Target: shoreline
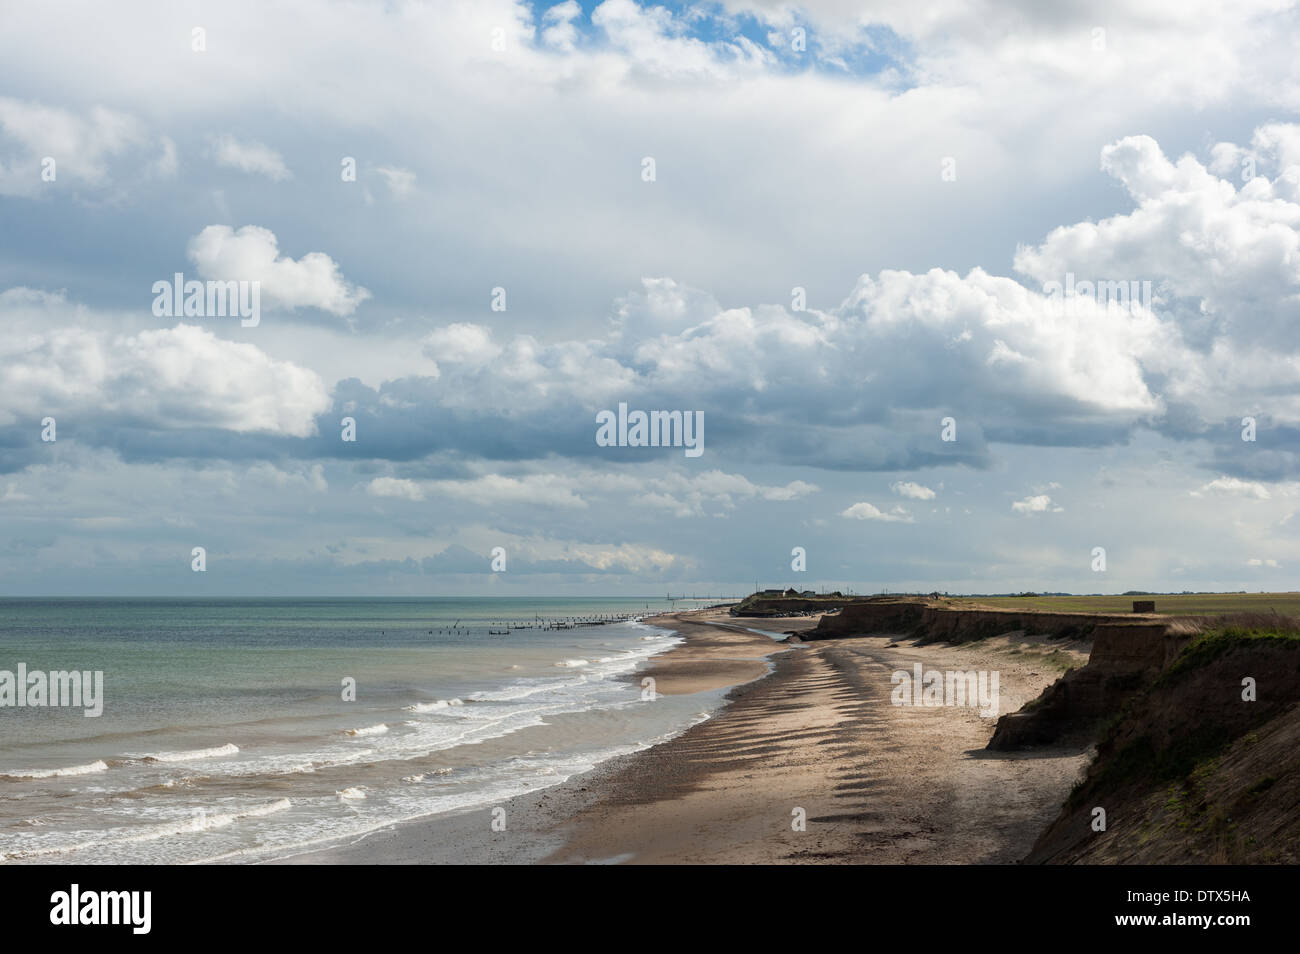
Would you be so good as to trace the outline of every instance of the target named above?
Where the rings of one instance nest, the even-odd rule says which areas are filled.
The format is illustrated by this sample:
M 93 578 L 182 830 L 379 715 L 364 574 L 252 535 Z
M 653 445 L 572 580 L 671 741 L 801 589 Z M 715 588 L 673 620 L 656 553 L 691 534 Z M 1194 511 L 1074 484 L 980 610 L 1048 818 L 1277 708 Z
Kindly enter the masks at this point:
M 893 706 L 890 673 L 920 663 L 928 669 L 995 670 L 1000 674 L 1000 712 L 1014 711 L 1061 675 L 1035 637 L 1003 636 L 964 645 L 920 645 L 878 636 L 785 644 L 770 636 L 813 628 L 816 618 L 730 618 L 723 609 L 663 614 L 643 621 L 675 630 L 685 641 L 651 660 L 628 679 L 654 678 L 656 692 L 673 696 L 729 689 L 722 705 L 707 718 L 665 741 L 608 760 L 551 788 L 523 794 L 495 806 L 399 822 L 343 843 L 268 860 L 271 864 L 586 863 L 1015 863 L 1053 819 L 1091 754 L 1077 746 L 1049 746 L 1030 753 L 985 752 L 995 721 L 967 708 Z M 1053 658 L 1087 662 L 1087 645 L 1055 642 Z M 794 830 L 798 813 L 806 818 L 804 831 Z

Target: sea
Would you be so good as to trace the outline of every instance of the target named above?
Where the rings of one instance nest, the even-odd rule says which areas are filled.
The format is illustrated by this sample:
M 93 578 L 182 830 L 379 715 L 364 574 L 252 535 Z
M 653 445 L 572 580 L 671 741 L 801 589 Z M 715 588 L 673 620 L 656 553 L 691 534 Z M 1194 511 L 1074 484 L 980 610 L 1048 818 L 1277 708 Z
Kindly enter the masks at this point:
M 152 599 L 0 599 L 0 673 L 75 671 L 102 674 L 102 715 L 88 718 L 85 706 L 0 706 L 0 863 L 188 863 L 268 860 L 359 836 L 400 821 L 457 811 L 489 810 L 514 796 L 550 787 L 609 758 L 653 745 L 704 719 L 722 702 L 723 691 L 680 696 L 659 695 L 636 674 L 647 660 L 679 643 L 681 637 L 648 617 L 671 608 L 664 599 Z

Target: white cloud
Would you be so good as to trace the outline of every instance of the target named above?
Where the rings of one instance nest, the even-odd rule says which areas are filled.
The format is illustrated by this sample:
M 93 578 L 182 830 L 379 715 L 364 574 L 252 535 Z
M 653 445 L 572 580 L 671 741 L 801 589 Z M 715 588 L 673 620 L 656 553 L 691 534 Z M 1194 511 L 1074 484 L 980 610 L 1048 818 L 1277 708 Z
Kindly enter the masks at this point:
M 1247 566 L 1256 567 L 1280 568 L 1279 562 L 1274 559 L 1267 559 L 1251 558 L 1246 561 Z
M 400 199 L 408 197 L 415 189 L 417 178 L 416 173 L 398 167 L 382 166 L 376 169 L 377 173 L 381 175 L 393 196 Z
M 495 360 L 503 350 L 492 342 L 490 329 L 482 325 L 470 323 L 454 323 L 435 330 L 423 339 L 423 353 L 435 362 L 444 361 L 477 367 Z
M 1220 495 L 1248 497 L 1263 500 L 1270 499 L 1271 495 L 1267 487 L 1256 481 L 1249 481 L 1227 476 L 1222 476 L 1202 486 L 1199 491 L 1192 491 L 1191 496 L 1201 496 L 1208 493 Z
M 1201 433 L 1242 408 L 1265 402 L 1274 423 L 1300 423 L 1300 342 L 1284 333 L 1292 302 L 1300 300 L 1300 203 L 1279 183 L 1258 178 L 1239 192 L 1189 157 L 1170 163 L 1147 137 L 1130 137 L 1102 150 L 1104 167 L 1127 186 L 1138 208 L 1130 213 L 1054 229 L 1040 246 L 1020 248 L 1016 267 L 1040 285 L 1035 289 L 977 268 L 964 275 L 938 268 L 921 274 L 890 269 L 861 279 L 839 307 L 793 312 L 775 305 L 724 307 L 707 293 L 666 278 L 643 279 L 642 288 L 620 300 L 608 335 L 545 345 L 525 334 L 495 346 L 485 328 L 442 330 L 430 341 L 463 367 L 441 367 L 445 400 L 464 404 L 472 394 L 501 408 L 536 407 L 572 401 L 595 404 L 630 388 L 682 396 L 700 408 L 750 417 L 755 427 L 813 418 L 802 439 L 857 427 L 871 435 L 839 445 L 862 448 L 882 463 L 926 460 L 933 450 L 907 418 L 886 429 L 882 414 L 925 416 L 960 406 L 986 431 L 1010 442 L 1092 444 L 1118 441 L 1140 428 Z M 1081 297 L 1069 309 L 1054 308 L 1042 285 L 1070 274 L 1089 281 L 1147 281 L 1163 290 L 1150 303 L 1118 308 Z M 861 375 L 861 355 L 889 355 Z
M 841 512 L 840 516 L 847 518 L 888 522 L 913 522 L 912 516 L 904 509 L 896 506 L 887 512 L 882 511 L 869 502 L 857 502 Z
M 373 478 L 366 487 L 366 493 L 373 496 L 404 499 L 417 502 L 424 500 L 424 494 L 419 484 L 412 480 L 387 477 Z
M 56 195 L 60 186 L 70 183 L 75 187 L 102 190 L 113 186 L 115 178 L 139 178 L 138 169 L 158 177 L 174 174 L 176 168 L 175 145 L 168 137 L 155 138 L 148 133 L 144 124 L 133 115 L 96 105 L 83 113 L 0 95 L 0 195 L 26 196 Z M 48 182 L 41 179 L 46 159 L 53 160 L 54 181 Z M 149 159 L 155 150 L 161 154 Z
M 1040 281 L 1061 281 L 1068 271 L 1088 280 L 1147 280 L 1160 288 L 1161 327 L 1134 341 L 1142 368 L 1149 374 L 1166 376 L 1165 399 L 1202 410 L 1208 419 L 1219 420 L 1253 395 L 1267 395 L 1267 407 L 1274 420 L 1300 423 L 1300 393 L 1294 346 L 1283 346 L 1300 292 L 1300 176 L 1280 174 L 1270 181 L 1263 165 L 1255 179 L 1220 178 L 1190 155 L 1171 162 L 1149 136 L 1130 136 L 1102 150 L 1102 168 L 1123 183 L 1138 206 L 1133 212 L 1055 229 L 1041 246 L 1021 249 L 1016 256 L 1016 269 Z M 1300 136 L 1300 128 L 1273 125 L 1266 135 L 1257 130 L 1254 142 L 1278 156 L 1273 170 L 1290 161 L 1290 140 Z M 1231 171 L 1220 143 L 1211 167 Z M 1102 327 L 1097 332 L 1112 339 L 1118 329 Z
M 1045 494 L 1028 497 L 1012 503 L 1011 507 L 1014 511 L 1024 514 L 1055 512 L 1063 512 L 1063 508 L 1054 504 L 1050 496 Z
M 410 399 L 481 414 L 572 415 L 577 408 L 602 407 L 633 392 L 678 395 L 693 406 L 774 436 L 757 451 L 788 446 L 808 463 L 881 467 L 934 462 L 934 452 L 983 454 L 984 431 L 1010 442 L 1115 443 L 1140 428 L 1208 428 L 1229 410 L 1265 401 L 1274 422 L 1300 421 L 1300 346 L 1262 330 L 1257 341 L 1240 333 L 1271 307 L 1281 321 L 1284 301 L 1300 293 L 1300 202 L 1282 198 L 1282 185 L 1259 178 L 1239 191 L 1188 157 L 1171 164 L 1146 137 L 1131 137 L 1103 150 L 1105 167 L 1129 187 L 1137 207 L 1132 213 L 1052 230 L 1040 246 L 1021 248 L 1016 266 L 1032 278 L 1057 280 L 1066 271 L 1095 278 L 1132 277 L 1123 263 L 1141 261 L 1153 281 L 1191 292 L 1189 306 L 1157 300 L 1153 308 L 1113 309 L 1082 302 L 1076 310 L 1051 310 L 1043 292 L 976 268 L 963 276 L 940 268 L 921 273 L 891 270 L 864 277 L 834 309 L 793 312 L 775 305 L 723 306 L 710 295 L 667 278 L 643 279 L 642 288 L 620 299 L 606 335 L 544 341 L 525 333 L 497 341 L 486 324 L 456 322 L 437 328 L 419 346 L 439 367 Z M 333 259 L 318 251 L 296 260 L 280 255 L 275 235 L 262 227 L 209 226 L 192 240 L 189 253 L 205 278 L 260 278 L 266 300 L 349 315 L 370 293 L 347 282 Z M 1239 285 L 1242 272 L 1273 283 L 1272 299 L 1234 303 L 1203 283 L 1214 274 Z M 936 449 L 928 420 L 948 407 L 968 408 L 962 443 Z M 862 376 L 860 355 L 890 355 Z M 1286 138 L 1275 129 L 1259 141 L 1278 144 Z M 1185 208 L 1200 203 L 1205 215 L 1189 218 Z M 1258 250 L 1253 265 L 1241 256 L 1250 247 Z M 794 437 L 793 421 L 812 421 Z M 1147 242 L 1152 229 L 1166 238 Z
M 575 493 L 567 479 L 557 474 L 535 474 L 517 478 L 495 474 L 490 474 L 469 480 L 436 480 L 424 484 L 428 496 L 445 496 L 468 501 L 480 506 L 523 505 L 567 509 L 587 509 L 587 503 Z
M 626 480 L 610 481 L 604 478 L 596 479 L 597 485 L 609 488 L 618 485 L 633 491 L 641 491 L 636 500 L 644 505 L 670 510 L 678 517 L 691 517 L 707 515 L 720 516 L 736 507 L 738 501 L 759 500 L 778 502 L 793 501 L 817 492 L 820 488 L 813 484 L 798 480 L 782 485 L 759 485 L 739 474 L 731 474 L 715 469 L 690 477 L 677 473 L 634 481 Z
M 65 417 L 99 420 L 101 426 L 123 422 L 162 430 L 210 427 L 241 433 L 264 433 L 295 437 L 315 434 L 315 418 L 330 406 L 328 388 L 314 372 L 287 361 L 274 360 L 254 345 L 220 339 L 206 329 L 184 324 L 132 334 L 78 327 L 77 316 L 83 314 L 58 297 L 13 288 L 0 296 L 0 312 L 6 319 L 0 339 L 0 392 L 9 396 L 0 412 L 0 423 L 12 424 L 20 418 Z
M 661 573 L 676 567 L 689 567 L 691 560 L 687 557 L 669 552 L 659 548 L 642 544 L 597 545 L 576 543 L 558 547 L 554 541 L 548 541 L 549 545 L 536 547 L 540 557 L 550 554 L 551 558 L 566 558 L 575 559 L 601 570 L 619 570 L 634 574 Z
M 360 303 L 371 297 L 367 289 L 347 283 L 337 264 L 325 253 L 311 252 L 296 260 L 280 255 L 276 235 L 268 229 L 250 225 L 236 231 L 225 225 L 209 225 L 190 240 L 187 253 L 205 279 L 260 281 L 262 299 L 288 308 L 313 307 L 338 315 L 351 315 Z
M 914 482 L 897 481 L 890 484 L 890 488 L 895 494 L 912 499 L 925 500 L 935 499 L 936 494 L 934 490 Z
M 541 41 L 547 46 L 558 51 L 569 53 L 574 50 L 577 36 L 577 29 L 573 21 L 581 15 L 581 6 L 574 0 L 565 0 L 548 8 L 542 15 Z
M 217 163 L 246 173 L 262 175 L 274 181 L 282 181 L 292 178 L 292 174 L 277 151 L 256 141 L 241 142 L 228 134 L 215 138 L 212 143 L 213 157 Z

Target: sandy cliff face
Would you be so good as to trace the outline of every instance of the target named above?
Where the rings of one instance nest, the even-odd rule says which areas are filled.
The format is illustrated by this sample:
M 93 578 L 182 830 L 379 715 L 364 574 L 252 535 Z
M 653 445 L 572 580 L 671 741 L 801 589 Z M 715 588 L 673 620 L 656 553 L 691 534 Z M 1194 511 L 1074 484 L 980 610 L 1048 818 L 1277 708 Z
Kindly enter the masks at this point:
M 1092 631 L 1093 643 L 1088 665 L 1068 672 L 1037 699 L 1017 712 L 1001 716 L 988 746 L 991 751 L 1006 751 L 1051 743 L 1073 735 L 1089 735 L 1099 721 L 1120 711 L 1133 695 L 1149 682 L 1175 658 L 1191 637 L 1177 621 L 1151 622 L 1103 622 L 1096 623 Z
M 1098 744 L 1097 758 L 1054 822 L 1042 833 L 1026 861 L 1032 863 L 1296 863 L 1300 858 L 1300 824 L 1294 807 L 1300 803 L 1300 638 L 1275 636 L 1260 639 L 1218 634 L 1190 646 L 1185 654 L 1135 693 L 1107 725 Z M 1256 680 L 1255 699 L 1247 699 L 1243 679 Z M 1104 810 L 1105 830 L 1097 830 L 1098 809 Z
M 836 613 L 823 615 L 817 626 L 801 635 L 806 640 L 868 635 L 882 635 L 908 632 L 919 625 L 924 606 L 919 600 L 876 600 L 847 604 Z

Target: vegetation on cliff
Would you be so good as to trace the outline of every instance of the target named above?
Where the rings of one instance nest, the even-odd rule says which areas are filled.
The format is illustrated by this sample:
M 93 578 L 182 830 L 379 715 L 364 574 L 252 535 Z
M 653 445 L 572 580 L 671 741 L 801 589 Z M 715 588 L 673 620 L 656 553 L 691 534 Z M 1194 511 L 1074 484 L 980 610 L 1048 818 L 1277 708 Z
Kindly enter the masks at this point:
M 1097 758 L 1026 860 L 1031 862 L 1120 863 L 1293 863 L 1300 859 L 1300 828 L 1293 813 L 1300 796 L 1300 620 L 1261 615 L 1228 620 L 1193 638 L 1172 663 L 1131 696 L 1127 704 L 1101 727 Z M 1097 809 L 1105 811 L 1105 830 L 1097 830 Z

